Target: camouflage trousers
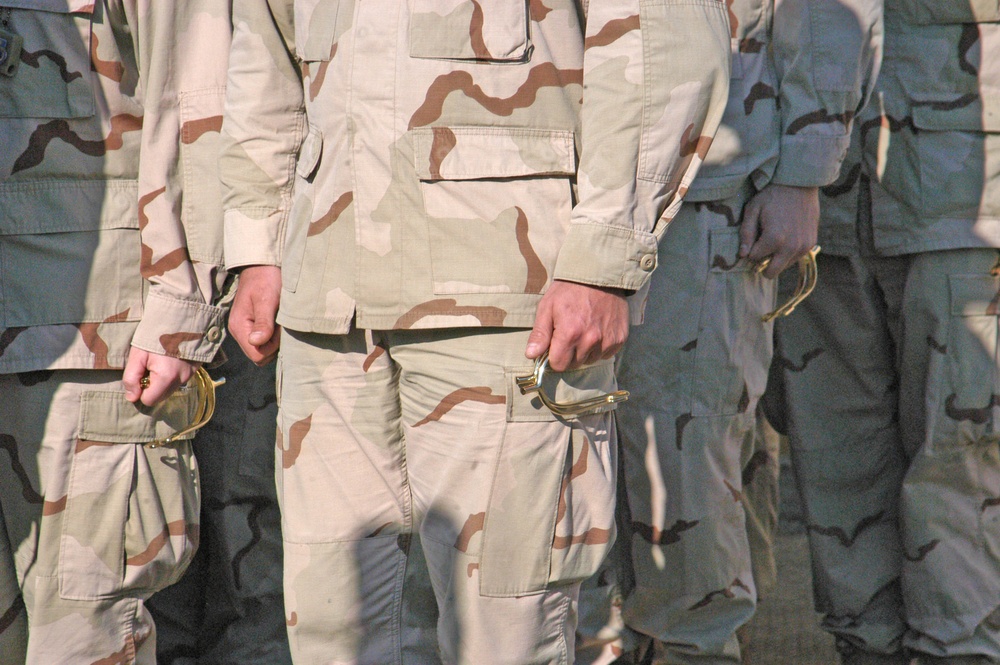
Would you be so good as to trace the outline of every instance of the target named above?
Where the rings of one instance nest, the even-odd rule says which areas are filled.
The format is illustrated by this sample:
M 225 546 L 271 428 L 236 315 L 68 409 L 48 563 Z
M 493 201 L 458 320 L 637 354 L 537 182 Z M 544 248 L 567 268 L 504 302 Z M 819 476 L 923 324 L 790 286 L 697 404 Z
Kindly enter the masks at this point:
M 628 545 L 615 550 L 624 558 L 605 579 L 618 578 L 622 596 L 621 613 L 625 625 L 639 636 L 639 650 L 654 649 L 653 662 L 674 665 L 740 663 L 740 654 L 735 631 L 753 615 L 756 599 L 743 505 L 742 474 L 754 442 L 756 404 L 764 391 L 771 354 L 771 327 L 760 318 L 774 307 L 775 284 L 754 273 L 746 262 L 737 260 L 739 222 L 744 196 L 708 204 L 686 203 L 660 243 L 658 268 L 652 277 L 644 325 L 634 328 L 618 362 L 619 380 L 632 396 L 617 412 L 625 492 L 622 538 Z M 637 635 L 626 635 L 620 648 L 630 650 Z M 583 602 L 590 603 L 602 596 L 587 589 Z M 614 585 L 609 585 L 607 595 L 614 596 Z
M 998 260 L 997 250 L 967 249 L 898 256 L 820 256 L 819 287 L 800 309 L 779 324 L 777 349 L 788 415 L 792 458 L 805 511 L 813 564 L 813 584 L 817 609 L 825 615 L 822 627 L 836 635 L 842 652 L 898 653 L 904 646 L 934 656 L 982 655 L 1000 663 L 1000 375 L 997 351 L 999 278 L 991 273 Z
M 195 557 L 181 581 L 154 595 L 147 604 L 157 626 L 157 656 L 159 665 L 290 665 L 282 592 L 282 565 L 280 521 L 274 482 L 274 452 L 277 408 L 274 364 L 260 368 L 250 362 L 230 337 L 222 344 L 229 361 L 210 372 L 214 378 L 225 377 L 227 382 L 217 390 L 217 404 L 214 417 L 196 436 L 193 443 L 201 478 L 201 541 Z
M 198 532 L 198 491 L 195 461 L 188 441 L 152 449 L 139 444 L 167 437 L 191 422 L 197 405 L 191 394 L 177 393 L 155 410 L 138 409 L 124 399 L 119 371 L 59 370 L 0 376 L 0 509 L 6 529 L 0 541 L 0 664 L 87 665 L 94 663 L 155 663 L 155 630 L 143 600 L 179 577 L 195 552 Z
M 284 331 L 279 359 L 279 442 L 277 473 L 283 537 L 285 602 L 293 660 L 298 664 L 560 664 L 572 662 L 579 582 L 594 573 L 614 539 L 615 441 L 610 413 L 559 421 L 533 397 L 520 395 L 514 378 L 532 371 L 523 354 L 529 330 L 462 329 L 376 332 L 357 330 L 341 337 Z M 614 389 L 613 364 L 607 362 L 555 376 L 548 393 L 561 402 Z

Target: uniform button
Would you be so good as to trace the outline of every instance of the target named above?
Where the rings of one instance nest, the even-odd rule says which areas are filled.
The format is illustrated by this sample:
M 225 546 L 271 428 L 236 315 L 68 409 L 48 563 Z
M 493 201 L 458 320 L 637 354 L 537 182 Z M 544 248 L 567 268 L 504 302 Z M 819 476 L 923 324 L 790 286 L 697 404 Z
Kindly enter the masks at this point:
M 648 254 L 641 257 L 639 264 L 642 270 L 648 272 L 652 271 L 656 265 L 656 256 L 653 254 Z
M 209 342 L 214 343 L 219 341 L 222 337 L 222 330 L 217 326 L 211 326 L 206 333 L 206 338 Z

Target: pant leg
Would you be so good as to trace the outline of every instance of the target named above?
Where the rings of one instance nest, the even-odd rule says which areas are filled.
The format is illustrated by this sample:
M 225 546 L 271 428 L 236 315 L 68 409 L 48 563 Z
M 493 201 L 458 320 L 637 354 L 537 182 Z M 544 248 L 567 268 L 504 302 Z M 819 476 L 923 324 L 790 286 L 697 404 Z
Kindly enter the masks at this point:
M 744 450 L 744 459 L 742 476 L 743 492 L 743 505 L 746 516 L 746 526 L 754 581 L 759 600 L 766 598 L 777 585 L 777 566 L 775 556 L 775 541 L 778 525 L 780 437 L 764 416 L 762 409 L 758 407 L 755 425 L 748 434 Z
M 201 543 L 195 559 L 180 582 L 154 595 L 148 604 L 157 626 L 157 654 L 160 665 L 236 665 L 280 665 L 290 663 L 281 586 L 282 561 L 279 514 L 274 483 L 274 451 L 277 408 L 274 364 L 259 368 L 247 359 L 231 337 L 222 344 L 229 361 L 210 372 L 214 378 L 225 377 L 226 383 L 218 389 L 215 415 L 193 440 L 202 482 Z
M 902 485 L 901 520 L 903 527 L 903 594 L 910 629 L 906 644 L 923 653 L 941 657 L 975 656 L 1000 663 L 1000 428 L 1000 366 L 997 353 L 999 276 L 991 274 L 1000 254 L 992 249 L 927 252 L 912 257 L 903 297 L 903 355 L 901 367 L 901 415 L 903 441 L 911 461 Z
M 891 306 L 906 261 L 896 260 L 877 269 L 859 256 L 847 257 L 819 254 L 820 277 L 816 290 L 793 314 L 777 323 L 775 368 L 782 373 L 791 454 L 808 529 L 816 607 L 824 616 L 822 627 L 837 636 L 842 651 L 859 650 L 886 655 L 898 652 L 905 627 L 899 585 L 901 553 L 897 503 L 906 461 L 900 438 L 898 406 L 897 347 L 893 332 L 898 318 Z
M 0 665 L 19 665 L 24 663 L 27 644 L 27 619 L 23 599 L 17 579 L 12 549 L 9 543 L 8 533 L 1 509 L 0 511 Z
M 28 617 L 27 664 L 88 664 L 103 660 L 124 663 L 155 663 L 154 626 L 143 601 L 153 592 L 177 580 L 195 551 L 198 531 L 197 472 L 189 441 L 153 449 L 135 443 L 164 438 L 191 422 L 197 405 L 192 393 L 178 393 L 156 409 L 139 409 L 125 401 L 119 372 L 64 370 L 0 376 L 0 436 L 7 463 L 0 467 L 0 478 L 2 510 Z
M 738 260 L 738 223 L 746 195 L 721 202 L 685 204 L 660 246 L 659 266 L 652 279 L 644 324 L 633 330 L 619 361 L 620 381 L 633 397 L 618 412 L 626 488 L 631 516 L 630 556 L 636 585 L 624 599 L 623 612 L 627 626 L 656 640 L 654 662 L 713 664 L 738 663 L 740 656 L 735 631 L 754 614 L 755 596 L 742 502 L 742 448 L 753 426 L 756 403 L 764 390 L 771 351 L 771 331 L 760 318 L 774 306 L 774 285 Z

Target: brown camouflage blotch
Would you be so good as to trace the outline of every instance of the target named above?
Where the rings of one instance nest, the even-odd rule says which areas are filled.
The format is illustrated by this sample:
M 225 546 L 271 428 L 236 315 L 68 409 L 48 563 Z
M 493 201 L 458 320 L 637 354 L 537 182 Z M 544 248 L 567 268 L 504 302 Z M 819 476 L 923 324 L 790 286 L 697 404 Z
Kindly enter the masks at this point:
M 974 63 L 968 59 L 969 51 L 973 48 L 980 39 L 979 26 L 974 23 L 962 24 L 962 31 L 958 43 L 958 53 L 959 57 L 958 62 L 960 69 L 971 76 L 978 77 L 979 73 L 978 69 Z
M 947 344 L 941 344 L 936 341 L 931 335 L 927 335 L 926 340 L 928 347 L 932 350 L 938 353 L 943 355 L 947 354 Z
M 432 179 L 437 180 L 441 180 L 441 166 L 444 160 L 457 145 L 457 137 L 451 129 L 446 127 L 434 127 L 432 131 L 433 135 L 433 139 L 429 157 L 429 169 Z
M 56 501 L 51 501 L 45 500 L 43 503 L 43 507 L 42 516 L 51 516 L 63 512 L 66 508 L 68 496 L 64 496 Z
M 754 54 L 763 52 L 767 46 L 764 42 L 750 38 L 745 38 L 740 41 L 739 50 L 741 53 Z
M 742 589 L 745 593 L 750 593 L 750 588 L 737 577 L 727 588 L 711 592 L 705 596 L 702 600 L 688 608 L 689 612 L 699 609 L 708 605 L 717 597 L 721 596 L 730 599 L 735 597 L 734 588 Z
M 991 300 L 986 309 L 986 314 L 990 316 L 996 316 L 1000 315 L 1000 292 L 998 292 Z
M 989 509 L 995 507 L 1000 506 L 1000 497 L 996 497 L 990 498 L 984 500 L 981 506 L 981 512 L 984 512 Z
M 187 523 L 183 520 L 177 520 L 167 524 L 164 528 L 162 532 L 152 539 L 144 551 L 126 559 L 125 563 L 129 566 L 140 566 L 151 563 L 168 542 L 171 536 L 175 536 L 190 535 L 191 532 Z
M 993 407 L 1000 406 L 1000 395 L 996 394 L 992 395 L 987 405 L 981 408 L 972 408 L 964 409 L 954 406 L 957 399 L 957 394 L 953 393 L 945 400 L 945 412 L 948 417 L 955 421 L 969 421 L 975 424 L 980 425 L 987 423 L 991 420 L 992 412 Z
M 781 369 L 796 373 L 803 372 L 813 360 L 824 353 L 823 348 L 817 348 L 805 353 L 802 358 L 801 364 L 797 365 L 790 360 L 782 356 L 776 356 L 773 361 L 778 363 Z
M 181 131 L 181 140 L 183 144 L 188 145 L 193 143 L 207 133 L 213 132 L 217 133 L 221 131 L 223 119 L 221 115 L 187 121 L 182 124 Z
M 438 421 L 459 404 L 468 401 L 494 405 L 507 403 L 505 395 L 494 395 L 490 387 L 469 387 L 456 390 L 444 397 L 431 413 L 413 425 L 414 429 L 428 423 Z
M 134 654 L 135 648 L 133 644 L 127 643 L 125 647 L 120 651 L 112 654 L 106 657 L 93 662 L 91 665 L 127 665 L 130 661 L 130 654 Z
M 566 495 L 572 481 L 573 480 L 585 474 L 589 463 L 589 441 L 588 444 L 583 446 L 579 457 L 564 475 L 562 479 L 557 510 L 556 522 L 557 526 L 565 516 L 568 506 Z
M 50 50 L 43 49 L 38 51 L 32 52 L 23 50 L 20 55 L 21 64 L 37 69 L 41 66 L 41 57 L 46 57 L 56 64 L 59 69 L 62 80 L 67 84 L 79 78 L 82 78 L 82 72 L 70 72 L 68 68 L 68 64 L 65 58 L 60 54 Z
M 104 140 L 104 151 L 101 155 L 108 151 L 113 151 L 121 149 L 124 144 L 124 133 L 132 131 L 141 131 L 143 124 L 143 118 L 140 116 L 136 116 L 128 114 L 119 114 L 111 118 L 111 130 L 108 136 Z
M 78 330 L 85 345 L 94 356 L 94 362 L 93 369 L 111 369 L 108 360 L 109 347 L 105 341 L 99 336 L 99 323 L 91 322 L 87 323 L 74 324 Z
M 78 439 L 74 450 L 74 454 L 78 454 L 85 451 L 90 448 L 95 447 L 107 447 L 117 445 L 113 443 L 88 440 Z
M 743 390 L 737 406 L 739 413 L 746 413 L 749 407 L 750 403 L 750 399 L 748 386 L 744 380 Z
M 913 107 L 927 107 L 935 111 L 940 111 L 944 112 L 961 109 L 971 105 L 978 101 L 980 97 L 978 93 L 968 93 L 960 97 L 951 101 L 913 101 Z
M 293 466 L 301 452 L 304 439 L 310 430 L 312 414 L 304 419 L 293 423 L 289 430 L 289 448 L 282 450 L 282 464 L 283 468 L 287 469 Z
M 387 353 L 386 347 L 379 343 L 365 359 L 362 366 L 363 371 L 367 373 L 378 358 Z
M 733 261 L 728 261 L 727 258 L 721 255 L 715 255 L 712 262 L 712 268 L 717 268 L 726 271 L 732 270 L 739 262 L 739 256 L 735 257 Z
M 103 156 L 105 152 L 105 141 L 93 141 L 83 140 L 72 131 L 66 120 L 56 119 L 40 125 L 34 130 L 29 138 L 28 145 L 22 154 L 18 156 L 12 168 L 12 175 L 35 167 L 42 163 L 48 145 L 55 139 L 60 139 L 72 146 L 85 155 L 93 157 Z
M 118 83 L 123 81 L 125 70 L 124 64 L 118 61 L 107 61 L 101 60 L 98 54 L 99 42 L 99 35 L 96 33 L 92 33 L 90 54 L 91 62 L 91 69 L 99 75 Z
M 840 123 L 846 127 L 850 125 L 854 115 L 853 111 L 849 110 L 839 114 L 831 114 L 824 109 L 820 109 L 804 115 L 797 118 L 788 125 L 785 133 L 788 135 L 794 135 L 806 128 L 813 125 L 836 123 Z
M 112 315 L 104 319 L 103 323 L 115 323 L 124 322 L 128 320 L 128 316 L 131 310 L 127 308 L 127 309 L 121 312 Z
M 891 132 L 895 133 L 907 128 L 911 132 L 916 133 L 918 130 L 915 124 L 912 116 L 908 116 L 898 119 L 891 115 L 885 114 L 879 120 L 878 127 L 882 129 L 886 129 Z M 867 129 L 867 122 L 863 127 Z
M 436 299 L 415 306 L 401 316 L 394 325 L 394 329 L 410 329 L 421 319 L 427 316 L 441 315 L 448 316 L 472 316 L 478 319 L 481 325 L 485 327 L 502 327 L 507 312 L 497 307 L 458 306 L 456 299 Z
M 695 527 L 699 524 L 700 520 L 690 521 L 679 519 L 667 531 L 662 531 L 658 528 L 635 521 L 631 523 L 632 530 L 648 543 L 654 545 L 669 545 L 679 541 L 683 532 Z
M 471 0 L 473 11 L 469 31 L 471 47 L 476 58 L 485 60 L 492 59 L 492 55 L 486 46 L 483 31 L 485 19 L 483 10 L 479 2 L 475 0 Z
M 178 267 L 189 260 L 189 255 L 186 247 L 182 247 L 169 252 L 155 262 L 153 260 L 153 249 L 144 243 L 141 243 L 140 272 L 144 278 L 149 279 L 162 276 L 166 273 Z
M 10 327 L 12 328 L 7 328 L 0 332 L 0 358 L 2 356 L 14 341 L 18 335 L 26 330 L 26 327 Z
M 861 171 L 861 167 L 860 163 L 856 163 L 845 173 L 841 174 L 840 178 L 830 185 L 821 188 L 822 193 L 826 196 L 832 198 L 844 195 L 852 191 L 860 177 Z
M 553 549 L 565 549 L 573 545 L 600 545 L 609 543 L 611 539 L 612 530 L 594 527 L 581 534 L 570 536 L 559 536 L 553 539 Z
M 542 22 L 548 14 L 553 10 L 542 3 L 542 0 L 529 0 L 529 10 L 530 20 L 534 22 Z
M 682 346 L 680 350 L 684 352 L 689 352 L 696 349 L 698 344 L 697 338 Z
M 603 47 L 611 44 L 630 32 L 641 29 L 639 14 L 624 18 L 612 20 L 605 24 L 597 34 L 586 38 L 584 44 L 584 49 L 587 50 L 594 47 Z
M 771 99 L 778 100 L 778 95 L 774 88 L 762 82 L 757 82 L 751 87 L 750 91 L 744 100 L 744 112 L 746 116 L 751 115 L 757 103 L 760 101 Z
M 681 137 L 679 153 L 681 157 L 689 157 L 696 154 L 703 160 L 705 159 L 713 141 L 713 137 L 700 135 L 694 138 L 690 135 L 695 131 L 693 122 L 686 127 Z
M 868 516 L 859 521 L 851 535 L 848 535 L 844 529 L 840 527 L 823 527 L 813 524 L 807 524 L 807 530 L 826 536 L 835 538 L 840 542 L 843 547 L 848 548 L 852 546 L 860 535 L 866 530 L 882 521 L 886 512 L 884 510 L 872 515 Z
M 16 620 L 19 615 L 25 611 L 25 607 L 22 595 L 18 594 L 11 605 L 0 617 L 0 634 L 4 633 Z
M 690 412 L 686 414 L 682 414 L 678 416 L 675 422 L 675 427 L 676 445 L 678 450 L 682 450 L 682 442 L 683 432 L 688 423 L 693 420 L 693 416 Z
M 199 341 L 203 337 L 202 333 L 194 332 L 177 332 L 164 334 L 159 337 L 160 344 L 168 356 L 173 357 L 180 357 L 180 346 L 187 342 Z
M 297 625 L 298 621 L 297 613 L 294 610 L 286 620 L 286 625 L 289 627 L 293 627 Z
M 477 563 L 470 563 L 467 567 L 467 577 L 471 579 L 475 571 L 479 570 L 481 564 Z
M 725 486 L 729 492 L 735 504 L 742 501 L 742 492 L 736 488 L 727 480 L 723 480 Z
M 166 191 L 166 187 L 163 187 L 150 192 L 139 197 L 138 204 L 138 212 L 139 228 L 141 232 L 149 224 L 149 218 L 145 211 L 146 206 Z
M 912 556 L 904 550 L 903 555 L 906 560 L 914 563 L 923 561 L 929 553 L 935 549 L 940 542 L 940 539 L 934 539 L 929 542 L 919 547 L 916 554 Z
M 382 533 L 386 529 L 392 525 L 392 522 L 387 522 L 377 527 L 373 532 L 366 536 L 366 538 L 371 538 L 376 537 Z
M 353 192 L 349 191 L 341 195 L 332 205 L 328 212 L 316 221 L 310 223 L 307 232 L 307 237 L 318 235 L 328 228 L 338 220 L 340 215 L 350 206 L 353 201 Z
M 548 277 L 547 269 L 531 244 L 529 236 L 529 225 L 525 212 L 519 207 L 515 207 L 517 211 L 517 216 L 515 232 L 519 250 L 527 265 L 527 276 L 524 291 L 530 294 L 540 294 L 547 283 Z
M 487 96 L 480 86 L 475 83 L 471 74 L 464 71 L 455 71 L 439 76 L 429 87 L 422 105 L 414 112 L 409 123 L 409 129 L 430 125 L 441 118 L 445 101 L 451 93 L 460 92 L 479 104 L 492 114 L 502 117 L 510 116 L 515 110 L 530 107 L 535 101 L 538 91 L 544 87 L 564 87 L 569 85 L 582 83 L 582 70 L 561 70 L 549 61 L 529 70 L 526 80 L 511 97 L 505 98 Z
M 726 218 L 728 227 L 740 226 L 740 221 L 735 210 L 730 206 L 720 202 L 707 202 L 703 204 L 708 210 L 714 214 L 720 215 Z
M 335 42 L 331 48 L 329 59 L 321 62 L 318 66 L 315 77 L 310 79 L 309 87 L 310 101 L 314 101 L 320 92 L 328 70 L 330 63 L 333 59 L 338 49 L 338 43 Z M 304 73 L 307 78 L 310 77 L 309 63 L 304 63 Z
M 486 512 L 481 512 L 469 516 L 455 540 L 454 548 L 460 552 L 467 553 L 473 536 L 484 529 Z
M 731 39 L 735 39 L 737 37 L 739 25 L 739 17 L 732 11 L 732 6 L 735 0 L 726 0 L 726 5 L 731 32 Z

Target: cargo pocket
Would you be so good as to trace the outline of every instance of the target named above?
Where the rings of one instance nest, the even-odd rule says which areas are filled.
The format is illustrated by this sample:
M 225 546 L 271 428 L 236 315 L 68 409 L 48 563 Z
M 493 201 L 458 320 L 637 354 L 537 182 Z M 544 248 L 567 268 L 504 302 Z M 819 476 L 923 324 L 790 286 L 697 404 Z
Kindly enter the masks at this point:
M 738 258 L 739 229 L 734 227 L 711 230 L 709 256 L 710 266 L 703 293 L 691 386 L 691 416 L 714 416 L 747 413 L 753 400 L 763 393 L 767 377 L 766 369 L 771 352 L 771 325 L 762 322 L 762 317 L 774 307 L 776 280 L 768 280 L 754 273 L 747 261 Z
M 595 572 L 614 541 L 614 458 L 611 414 L 590 415 L 566 421 L 558 419 L 534 397 L 521 395 L 514 378 L 531 372 L 531 366 L 506 371 L 508 427 L 500 450 L 484 526 L 480 565 L 480 594 L 490 597 L 511 597 L 541 592 L 553 585 L 583 580 Z M 551 376 L 546 382 L 548 394 L 558 401 L 580 400 L 617 389 L 611 360 L 586 368 Z
M 41 191 L 29 184 L 10 183 L 3 187 L 4 209 L 0 219 L 0 305 L 3 326 L 10 327 L 91 322 L 140 320 L 143 310 L 143 282 L 140 272 L 140 242 L 138 224 L 136 183 L 132 180 L 70 183 Z M 59 215 L 70 200 L 87 210 L 100 210 L 97 214 Z
M 412 0 L 411 5 L 409 54 L 413 58 L 436 59 L 471 60 L 485 62 L 526 62 L 530 57 L 531 48 L 527 2 L 518 0 Z
M 947 322 L 947 342 L 945 347 L 935 346 L 931 357 L 939 367 L 937 385 L 938 389 L 936 414 L 932 422 L 930 436 L 933 454 L 944 454 L 979 444 L 995 444 L 1000 441 L 1000 378 L 998 374 L 997 338 L 998 334 L 998 294 L 1000 290 L 1000 279 L 989 275 L 949 275 L 950 316 Z
M 197 406 L 195 392 L 179 391 L 154 408 L 137 407 L 126 400 L 122 391 L 89 391 L 82 394 L 77 446 L 72 459 L 67 494 L 63 499 L 65 511 L 60 538 L 58 576 L 60 597 L 70 600 L 93 600 L 114 598 L 126 593 L 146 596 L 178 580 L 193 556 L 197 543 L 199 502 L 196 465 L 188 440 L 165 447 L 150 449 L 140 444 L 167 437 L 191 423 Z
M 9 22 L 10 30 L 23 38 L 20 62 L 13 76 L 0 76 L 0 117 L 69 119 L 93 116 L 95 109 L 90 57 L 91 43 L 91 16 L 95 8 L 92 0 L 22 0 L 11 11 Z
M 411 130 L 417 173 L 427 219 L 434 292 L 439 295 L 498 293 L 543 293 L 551 278 L 550 272 L 569 225 L 576 160 L 573 131 L 495 127 L 431 127 Z

